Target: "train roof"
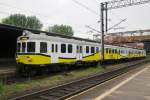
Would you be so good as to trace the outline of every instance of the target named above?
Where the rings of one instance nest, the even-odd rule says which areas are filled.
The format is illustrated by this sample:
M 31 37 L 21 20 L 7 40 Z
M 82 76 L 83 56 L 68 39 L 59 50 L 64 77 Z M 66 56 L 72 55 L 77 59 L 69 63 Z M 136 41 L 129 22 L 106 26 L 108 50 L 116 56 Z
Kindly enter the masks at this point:
M 45 40 L 49 39 L 48 40 L 50 39 L 54 39 L 55 41 L 55 39 L 59 41 L 59 38 L 64 39 L 66 40 L 64 41 L 68 41 L 73 42 L 70 40 L 76 40 L 76 42 L 82 42 L 78 40 L 73 38 L 67 38 L 67 39 L 63 37 L 52 36 L 50 35 L 48 36 L 44 33 L 39 34 L 35 34 L 29 31 L 24 31 L 23 38 L 25 36 L 29 37 L 28 36 L 32 38 L 30 39 L 36 39 L 40 40 L 38 39 Z M 125 49 L 125 48 L 128 49 L 138 50 L 142 50 L 144 49 L 131 48 L 132 47 L 123 46 L 113 45 L 109 45 L 105 44 L 105 48 L 111 48 L 111 47 Z M 92 43 L 94 42 L 84 41 L 82 38 L 82 41 L 86 43 L 86 42 L 88 43 Z M 98 42 L 95 42 L 97 45 L 101 43 Z

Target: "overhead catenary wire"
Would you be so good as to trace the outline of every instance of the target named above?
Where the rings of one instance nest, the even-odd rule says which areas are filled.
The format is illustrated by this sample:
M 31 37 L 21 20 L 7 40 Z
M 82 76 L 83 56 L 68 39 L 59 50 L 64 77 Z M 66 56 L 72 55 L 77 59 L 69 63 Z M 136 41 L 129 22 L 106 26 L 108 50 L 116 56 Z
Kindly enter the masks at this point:
M 94 14 L 99 16 L 101 14 L 98 13 L 94 10 L 85 5 L 80 2 L 76 0 L 72 0 L 73 2 L 84 8 Z
M 126 21 L 128 19 L 122 19 L 121 21 L 116 24 L 115 24 L 109 28 L 108 27 L 108 31 L 121 24 L 121 23 Z
M 26 9 L 22 8 L 12 5 L 6 3 L 0 2 L 0 6 L 1 6 L 9 8 L 15 9 L 19 11 L 20 9 L 21 12 L 25 12 L 37 15 L 41 16 L 39 17 L 44 17 L 49 18 L 49 16 L 46 16 L 40 13 L 35 12 L 29 9 Z M 72 1 L 85 9 L 91 12 L 96 15 L 100 16 L 99 13 L 98 13 L 94 10 L 87 6 L 76 0 L 72 0 Z M 14 14 L 9 12 L 10 11 L 5 12 L 7 11 L 3 12 L 3 14 L 8 15 Z M 45 24 L 49 24 L 50 23 L 44 22 Z
M 109 28 L 108 27 L 108 31 L 109 31 L 119 25 L 123 22 L 124 22 L 128 19 L 122 19 L 121 21 L 116 24 L 115 24 Z M 87 25 L 85 26 L 93 31 L 97 32 L 98 33 L 102 33 L 96 29 L 91 27 L 92 26 Z M 101 34 L 97 34 L 94 36 L 99 36 Z M 107 35 L 109 34 L 104 34 Z
M 47 17 L 49 18 L 49 16 L 46 16 L 40 13 L 35 12 L 28 9 L 27 11 L 27 9 L 23 9 L 12 5 L 1 2 L 0 1 L 0 6 L 4 6 L 9 7 L 20 10 L 25 11 L 36 14 L 40 16 Z M 85 5 L 80 2 L 76 0 L 72 0 L 72 1 L 80 6 L 84 7 L 86 9 L 94 14 L 98 15 L 99 17 L 99 14 L 94 10 Z
M 1 2 L 0 1 L 0 6 L 3 6 L 15 9 L 20 10 L 24 12 L 26 12 L 38 15 L 41 17 L 49 18 L 49 16 L 46 16 L 40 13 L 35 12 L 28 9 L 29 10 L 18 7 L 8 4 Z M 77 4 L 83 7 L 94 14 L 99 16 L 99 14 L 98 13 L 87 6 L 85 6 L 85 5 L 81 3 L 76 0 L 71 0 L 73 1 Z M 11 15 L 12 13 L 9 14 L 8 12 L 7 15 Z
M 5 6 L 9 7 L 20 10 L 30 12 L 30 13 L 34 13 L 38 15 L 42 16 L 44 15 L 43 14 L 32 11 L 28 9 L 27 11 L 27 9 L 23 9 L 12 5 L 1 2 L 0 1 L 0 6 Z M 72 0 L 72 1 L 81 6 L 93 13 L 97 15 L 99 15 L 97 12 L 87 6 L 76 0 Z M 45 17 L 50 17 L 48 16 L 43 16 Z

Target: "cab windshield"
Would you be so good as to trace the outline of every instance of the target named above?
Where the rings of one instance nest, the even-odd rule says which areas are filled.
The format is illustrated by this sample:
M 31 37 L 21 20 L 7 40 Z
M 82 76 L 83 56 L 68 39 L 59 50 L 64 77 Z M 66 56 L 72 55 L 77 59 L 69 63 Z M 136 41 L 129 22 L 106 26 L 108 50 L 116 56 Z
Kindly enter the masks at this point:
M 27 42 L 27 52 L 31 53 L 29 52 L 35 52 L 35 42 Z
M 17 52 L 20 53 L 34 53 L 35 51 L 35 42 L 20 42 L 18 43 L 17 44 Z

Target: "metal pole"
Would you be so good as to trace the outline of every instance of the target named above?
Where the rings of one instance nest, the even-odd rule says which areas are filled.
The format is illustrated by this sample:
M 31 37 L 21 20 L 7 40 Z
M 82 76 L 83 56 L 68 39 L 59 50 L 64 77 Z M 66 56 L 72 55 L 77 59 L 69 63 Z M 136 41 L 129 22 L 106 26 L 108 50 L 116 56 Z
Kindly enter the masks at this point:
M 108 27 L 108 16 L 107 18 L 108 14 L 108 10 L 107 7 L 108 3 L 106 1 L 105 4 L 105 31 L 107 35 Z
M 100 18 L 101 22 L 101 57 L 102 63 L 104 60 L 104 13 L 103 15 L 104 11 L 104 5 L 105 4 L 101 3 L 101 20 Z

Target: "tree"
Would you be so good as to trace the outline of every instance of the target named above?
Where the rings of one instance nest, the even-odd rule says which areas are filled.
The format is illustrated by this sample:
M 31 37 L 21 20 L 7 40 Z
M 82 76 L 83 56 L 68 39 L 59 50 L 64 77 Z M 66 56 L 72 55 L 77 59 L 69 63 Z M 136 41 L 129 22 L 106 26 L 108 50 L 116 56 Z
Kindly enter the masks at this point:
M 73 36 L 74 32 L 71 26 L 65 25 L 53 25 L 55 26 L 47 27 L 49 28 L 45 31 L 51 32 L 58 33 L 69 36 Z
M 27 17 L 27 23 L 26 27 L 28 28 L 37 29 L 41 29 L 43 25 L 41 23 L 35 16 L 31 16 Z
M 15 15 L 10 15 L 10 16 L 3 19 L 2 18 L 2 23 L 5 24 L 13 25 L 26 28 L 39 29 L 41 29 L 43 25 L 42 24 L 39 19 L 35 16 L 28 16 L 26 17 L 25 15 L 21 14 L 13 14 Z

